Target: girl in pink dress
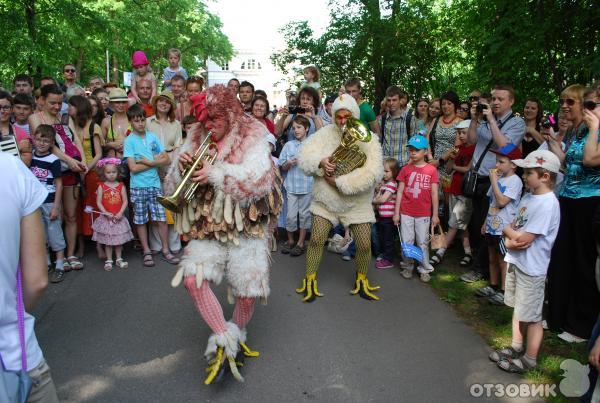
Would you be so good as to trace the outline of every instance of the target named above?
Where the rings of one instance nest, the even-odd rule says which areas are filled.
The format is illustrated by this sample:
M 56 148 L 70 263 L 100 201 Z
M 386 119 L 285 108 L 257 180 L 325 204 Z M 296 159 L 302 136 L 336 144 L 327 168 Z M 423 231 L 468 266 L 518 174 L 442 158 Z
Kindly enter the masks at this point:
M 101 214 L 99 218 L 95 220 L 92 226 L 94 232 L 92 239 L 105 246 L 106 250 L 106 259 L 104 267 L 105 271 L 111 271 L 113 267 L 112 253 L 114 246 L 117 267 L 124 269 L 128 267 L 128 263 L 122 259 L 122 254 L 123 244 L 133 239 L 133 235 L 128 221 L 123 215 L 128 203 L 126 190 L 124 184 L 118 181 L 119 173 L 120 160 L 116 158 L 104 158 L 97 163 L 99 174 L 102 180 L 97 190 L 97 204 Z

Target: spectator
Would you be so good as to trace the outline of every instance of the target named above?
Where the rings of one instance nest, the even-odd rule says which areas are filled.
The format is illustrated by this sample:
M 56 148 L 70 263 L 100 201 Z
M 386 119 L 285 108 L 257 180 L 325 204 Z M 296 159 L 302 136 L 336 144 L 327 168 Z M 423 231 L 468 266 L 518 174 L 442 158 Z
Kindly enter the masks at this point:
M 92 93 L 96 90 L 102 88 L 103 90 L 105 83 L 105 81 L 100 76 L 96 75 L 96 76 L 91 77 L 88 82 L 88 88 Z
M 171 162 L 173 159 L 174 152 L 180 147 L 182 140 L 182 130 L 181 123 L 175 119 L 175 111 L 176 107 L 173 95 L 170 91 L 164 90 L 160 95 L 154 98 L 152 104 L 154 111 L 153 116 L 147 118 L 146 127 L 149 133 L 153 133 L 157 136 Z M 168 248 L 175 254 L 179 253 L 181 249 L 181 242 L 179 234 L 175 230 L 173 217 L 170 212 L 166 211 L 167 224 L 168 230 Z M 149 245 L 152 252 L 156 254 L 163 249 L 158 226 L 153 224 L 149 229 Z M 168 170 L 168 166 L 158 166 L 158 171 L 161 184 L 161 188 L 164 192 L 164 180 Z
M 470 119 L 470 103 L 467 101 L 463 101 L 465 102 L 461 102 L 461 103 L 458 110 L 457 111 L 457 115 L 463 120 Z
M 514 115 L 512 108 L 514 101 L 514 90 L 509 86 L 498 85 L 493 88 L 491 105 L 479 97 L 476 91 L 472 92 L 471 114 L 472 118 L 468 131 L 468 141 L 477 145 L 476 146 L 472 161 L 474 167 L 482 159 L 478 172 L 479 177 L 477 182 L 476 193 L 473 198 L 473 212 L 469 228 L 471 247 L 477 251 L 476 264 L 475 270 L 461 276 L 461 280 L 469 282 L 476 281 L 482 278 L 488 265 L 487 247 L 480 243 L 480 229 L 485 219 L 489 206 L 487 195 L 490 185 L 489 172 L 495 165 L 495 155 L 486 151 L 491 149 L 496 150 L 505 146 L 509 143 L 516 145 L 520 144 L 525 133 L 525 124 L 523 119 Z M 478 109 L 478 102 L 482 105 L 482 109 Z
M 428 136 L 431 147 L 432 153 L 429 163 L 438 168 L 438 173 L 440 176 L 440 182 L 443 189 L 447 190 L 450 185 L 451 178 L 445 173 L 444 166 L 448 160 L 450 154 L 454 148 L 455 140 L 456 125 L 462 120 L 456 113 L 460 103 L 458 96 L 454 91 L 448 91 L 441 96 L 441 103 L 442 115 L 435 120 L 428 128 Z
M 33 383 L 29 396 L 30 401 L 57 403 L 58 399 L 51 375 L 35 335 L 34 326 L 35 318 L 28 313 L 40 298 L 48 283 L 43 225 L 39 208 L 47 197 L 47 192 L 44 188 L 25 166 L 15 158 L 5 153 L 0 153 L 0 171 L 12 174 L 0 176 L 0 186 L 4 191 L 2 209 L 0 209 L 0 226 L 11 231 L 0 231 L 0 244 L 2 260 L 0 258 L 0 298 L 3 302 L 0 312 L 0 331 L 3 341 L 0 345 L 0 352 L 3 368 L 9 371 L 27 371 Z M 20 348 L 17 313 L 17 283 L 19 262 L 21 268 L 22 296 L 24 307 L 24 351 Z M 9 402 L 9 397 L 4 395 L 4 387 L 0 393 L 0 400 Z
M 446 242 L 445 246 L 437 250 L 435 255 L 430 260 L 431 265 L 436 265 L 441 262 L 447 249 L 451 246 L 458 231 L 461 231 L 462 242 L 464 254 L 460 262 L 460 267 L 466 267 L 470 265 L 472 261 L 472 252 L 469 238 L 468 225 L 470 221 L 472 212 L 472 200 L 462 195 L 461 185 L 464 174 L 470 170 L 472 156 L 476 145 L 468 144 L 467 131 L 470 121 L 464 119 L 455 126 L 456 131 L 457 145 L 455 149 L 450 153 L 448 162 L 446 165 L 446 172 L 452 174 L 452 178 L 449 192 L 449 220 L 448 225 L 449 229 L 446 238 Z
M 323 122 L 320 117 L 316 116 L 316 111 L 318 111 L 320 102 L 318 93 L 313 87 L 305 87 L 300 90 L 294 103 L 294 105 L 299 105 L 304 111 L 300 111 L 290 114 L 290 106 L 285 106 L 282 111 L 282 117 L 277 121 L 276 128 L 276 133 L 288 141 L 292 140 L 294 136 L 293 128 L 291 126 L 291 122 L 296 115 L 303 115 L 309 119 L 310 125 L 308 133 L 308 137 L 311 135 L 317 130 L 323 127 Z
M 203 90 L 204 80 L 201 76 L 191 76 L 186 82 L 185 88 L 186 90 L 185 95 L 180 96 L 180 100 L 178 112 L 182 121 L 185 116 L 190 115 L 192 106 L 189 100 L 190 97 L 201 92 Z M 185 102 L 182 100 L 185 99 Z
M 417 103 L 415 110 L 416 121 L 417 129 L 417 133 L 423 134 L 426 133 L 427 129 L 428 115 L 429 103 L 428 99 L 424 98 L 420 98 Z
M 275 127 L 272 121 L 267 118 L 269 111 L 269 103 L 267 99 L 262 97 L 257 96 L 253 100 L 251 104 L 252 114 L 255 118 L 265 125 L 267 129 L 270 133 L 275 135 Z
M 281 252 L 293 256 L 299 256 L 303 254 L 306 249 L 305 240 L 307 232 L 311 227 L 311 214 L 309 208 L 312 200 L 313 176 L 308 176 L 297 166 L 298 160 L 298 154 L 307 135 L 310 124 L 309 120 L 304 116 L 298 115 L 292 120 L 292 125 L 294 132 L 294 140 L 288 141 L 281 152 L 278 162 L 279 166 L 288 173 L 285 178 L 284 185 L 287 195 L 287 206 L 286 227 L 288 238 L 288 242 L 282 246 Z M 294 240 L 294 234 L 299 228 L 299 236 L 297 244 Z
M 31 164 L 31 172 L 36 176 L 47 192 L 47 196 L 41 207 L 41 212 L 48 246 L 55 255 L 55 268 L 50 281 L 55 284 L 63 281 L 65 272 L 64 261 L 64 254 L 66 246 L 62 228 L 62 174 L 60 161 L 51 151 L 55 138 L 56 134 L 52 126 L 43 124 L 37 127 L 34 137 L 35 150 Z
M 238 93 L 239 95 L 239 99 L 245 112 L 251 113 L 251 104 L 254 97 L 254 91 L 255 89 L 253 84 L 247 81 L 242 81 L 239 87 Z
M 93 123 L 101 127 L 102 122 L 106 115 L 103 109 L 101 101 L 94 95 L 89 95 L 88 99 L 90 103 L 92 111 L 92 119 Z
M 13 110 L 15 122 L 14 123 L 14 127 L 19 129 L 30 135 L 30 130 L 28 122 L 29 117 L 33 113 L 34 107 L 34 101 L 32 96 L 28 94 L 24 93 L 17 93 L 13 99 Z
M 481 228 L 481 233 L 484 237 L 488 250 L 490 279 L 489 285 L 476 291 L 476 296 L 486 297 L 491 304 L 500 306 L 504 305 L 504 294 L 507 265 L 504 259 L 506 253 L 502 243 L 503 229 L 513 221 L 517 211 L 517 206 L 520 200 L 523 184 L 519 176 L 515 174 L 517 167 L 512 161 L 520 159 L 522 155 L 519 147 L 510 143 L 498 150 L 492 151 L 496 156 L 496 168 L 489 171 L 491 185 L 487 194 L 491 203 L 487 213 L 486 221 Z
M 600 294 L 595 285 L 595 268 L 598 256 L 597 242 L 598 220 L 600 216 L 600 148 L 598 144 L 598 118 L 600 114 L 597 107 L 592 111 L 584 109 L 584 86 L 572 85 L 562 91 L 559 102 L 562 116 L 573 123 L 573 128 L 568 131 L 565 137 L 567 152 L 563 153 L 559 143 L 546 132 L 551 150 L 564 162 L 565 168 L 564 182 L 560 192 L 560 225 L 552 255 L 548 272 L 548 324 L 550 329 L 563 332 L 558 337 L 570 342 L 580 342 L 589 338 L 593 327 L 598 317 L 600 305 Z
M 183 145 L 184 144 L 188 134 L 192 128 L 192 124 L 193 125 L 197 123 L 195 117 L 191 115 L 189 115 L 185 117 L 181 123 L 182 125 L 182 140 L 181 144 Z
M 335 95 L 331 95 L 327 97 L 326 97 L 323 104 L 319 110 L 319 114 L 318 115 L 322 120 L 324 125 L 330 124 L 333 123 L 332 118 L 332 114 L 331 109 L 336 97 Z
M 103 121 L 101 126 L 103 135 L 103 141 L 104 155 L 110 157 L 123 158 L 123 144 L 124 140 L 130 132 L 128 119 L 126 113 L 128 105 L 128 98 L 126 92 L 122 89 L 118 88 L 114 88 L 110 91 L 109 98 L 110 106 L 113 111 L 112 115 L 106 117 Z
M 439 117 L 441 112 L 440 99 L 438 98 L 434 98 L 429 104 L 428 110 L 428 114 L 426 122 L 426 126 L 430 126 L 433 121 L 438 117 Z
M 147 57 L 143 51 L 138 50 L 133 53 L 131 62 L 134 70 L 132 79 L 130 97 L 134 99 L 137 104 L 150 104 L 149 100 L 157 95 L 157 80 L 150 66 Z M 143 81 L 147 81 L 146 84 L 150 84 L 150 89 L 149 94 L 145 85 L 143 98 L 139 95 L 140 85 Z M 146 113 L 152 108 L 145 108 Z
M 321 75 L 319 70 L 316 66 L 307 66 L 303 69 L 303 73 L 305 81 L 301 86 L 309 86 L 315 89 L 320 92 L 321 85 L 320 84 L 320 77 Z
M 137 82 L 137 94 L 138 104 L 143 108 L 145 112 L 148 117 L 153 116 L 154 112 L 151 101 L 154 95 L 153 96 L 152 82 L 146 79 L 142 79 Z
M 73 96 L 84 96 L 86 95 L 85 90 L 83 87 L 78 84 L 74 84 L 69 87 L 68 88 L 65 95 L 67 101 Z
M 130 186 L 131 198 L 134 208 L 133 222 L 143 249 L 143 265 L 148 268 L 155 265 L 148 242 L 147 224 L 150 216 L 153 222 L 158 226 L 162 249 L 162 259 L 172 264 L 178 264 L 180 259 L 174 256 L 168 248 L 168 233 L 165 210 L 157 201 L 157 197 L 162 195 L 161 184 L 157 168 L 169 164 L 169 158 L 156 134 L 146 131 L 146 116 L 143 108 L 138 105 L 134 105 L 126 112 L 132 127 L 132 133 L 125 139 L 124 148 L 124 153 L 131 175 Z
M 396 237 L 396 229 L 393 222 L 393 218 L 396 198 L 397 188 L 396 178 L 400 170 L 397 160 L 393 158 L 386 158 L 384 161 L 384 168 L 383 183 L 373 200 L 373 204 L 377 209 L 378 213 L 377 218 L 377 225 L 379 240 L 382 247 L 382 256 L 376 258 L 375 266 L 379 269 L 385 269 L 394 267 L 394 241 Z
M 97 98 L 100 102 L 100 104 L 101 108 L 106 116 L 111 116 L 113 112 L 110 106 L 109 93 L 108 89 L 102 88 L 98 88 L 93 91 L 91 95 L 97 97 Z
M 386 91 L 386 102 L 388 110 L 387 113 L 382 115 L 378 124 L 381 128 L 381 136 L 380 140 L 382 144 L 383 156 L 396 159 L 401 168 L 409 162 L 407 146 L 408 139 L 417 133 L 417 127 L 416 118 L 407 107 L 408 99 L 408 95 L 397 86 L 391 86 Z
M 540 132 L 540 127 L 543 115 L 543 108 L 541 102 L 536 98 L 528 98 L 524 108 L 523 115 L 526 127 L 526 132 L 521 145 L 523 156 L 526 157 L 531 152 L 537 149 L 544 140 Z
M 68 63 L 63 66 L 63 84 L 59 85 L 63 93 L 67 93 L 68 88 L 74 85 L 79 85 L 76 83 L 77 75 L 77 70 L 73 64 Z M 41 82 L 40 87 L 46 84 L 42 83 Z
M 427 139 L 420 135 L 414 135 L 408 143 L 411 163 L 404 166 L 396 179 L 399 181 L 393 219 L 395 226 L 401 224 L 401 241 L 407 244 L 415 244 L 422 252 L 422 259 L 417 268 L 422 282 L 430 282 L 430 274 L 435 269 L 429 262 L 429 249 L 428 245 L 429 233 L 440 223 L 438 215 L 438 178 L 436 168 L 424 161 L 429 147 Z M 413 259 L 405 256 L 400 265 L 402 269 L 401 275 L 408 280 L 413 277 Z
M 8 137 L 14 137 L 17 144 L 18 150 L 21 158 L 25 164 L 30 165 L 32 149 L 31 142 L 31 138 L 26 131 L 10 123 L 13 107 L 13 99 L 9 93 L 0 90 L 0 139 L 4 139 Z
M 376 116 L 372 108 L 366 101 L 362 99 L 362 86 L 360 80 L 357 78 L 353 78 L 346 81 L 344 85 L 345 92 L 353 97 L 356 101 L 359 106 L 361 115 L 360 120 L 375 133 L 379 135 L 381 132 L 379 124 L 377 121 Z
M 13 85 L 14 89 L 17 94 L 25 94 L 33 97 L 33 92 L 34 88 L 33 84 L 33 80 L 31 76 L 23 74 L 19 74 L 14 77 L 13 81 Z
M 525 194 L 517 208 L 518 212 L 511 225 L 507 225 L 504 230 L 507 252 L 505 260 L 509 265 L 506 277 L 506 291 L 504 300 L 507 305 L 514 308 L 512 323 L 512 342 L 510 347 L 492 352 L 489 357 L 493 361 L 503 370 L 514 373 L 522 373 L 535 369 L 537 365 L 537 358 L 543 339 L 542 311 L 544 306 L 544 290 L 551 249 L 557 234 L 560 210 L 555 196 L 552 191 L 553 182 L 560 167 L 560 163 L 555 155 L 547 151 L 534 151 L 524 160 L 513 161 L 525 170 L 524 178 L 531 193 Z
M 79 204 L 77 208 L 79 226 L 78 253 L 75 255 L 83 256 L 84 247 L 83 236 L 91 237 L 93 235 L 92 224 L 93 219 L 91 214 L 84 213 L 83 209 L 91 206 L 93 210 L 98 210 L 96 202 L 96 192 L 99 180 L 95 168 L 97 163 L 102 157 L 102 134 L 100 126 L 94 123 L 92 119 L 92 109 L 90 101 L 86 98 L 82 96 L 77 95 L 69 98 L 69 127 L 73 133 L 77 136 L 83 147 L 84 159 L 87 165 L 87 170 L 83 179 L 83 184 L 84 196 L 83 205 Z M 100 260 L 105 258 L 103 248 L 97 244 L 97 250 Z
M 188 74 L 186 70 L 180 65 L 181 59 L 181 54 L 180 50 L 175 48 L 168 49 L 168 56 L 169 66 L 163 70 L 163 86 L 170 91 L 172 91 L 172 78 L 177 75 L 182 77 L 187 80 Z
M 227 85 L 227 89 L 228 88 L 234 92 L 237 96 L 239 94 L 240 82 L 237 78 L 232 78 L 228 81 Z

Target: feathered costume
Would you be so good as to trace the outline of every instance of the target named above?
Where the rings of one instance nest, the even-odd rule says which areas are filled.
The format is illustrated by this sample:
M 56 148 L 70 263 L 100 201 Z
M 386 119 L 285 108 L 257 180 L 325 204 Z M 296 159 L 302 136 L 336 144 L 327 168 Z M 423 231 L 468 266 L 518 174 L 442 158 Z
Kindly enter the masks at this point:
M 307 254 L 307 270 L 301 286 L 296 291 L 304 295 L 303 302 L 310 302 L 323 295 L 318 291 L 316 277 L 323 251 L 330 229 L 339 222 L 350 227 L 356 244 L 356 257 L 357 273 L 354 289 L 350 292 L 370 300 L 380 299 L 372 292 L 380 288 L 370 286 L 366 276 L 371 259 L 370 239 L 371 225 L 375 220 L 372 204 L 372 199 L 375 185 L 381 180 L 383 174 L 382 151 L 376 135 L 368 142 L 355 142 L 367 157 L 364 165 L 344 175 L 338 176 L 335 180 L 335 188 L 324 179 L 324 171 L 320 166 L 321 160 L 332 155 L 341 142 L 342 130 L 335 123 L 324 127 L 305 140 L 299 154 L 298 165 L 306 174 L 314 177 L 313 198 L 310 210 L 313 214 L 313 224 Z M 350 111 L 355 118 L 359 118 L 360 112 L 355 100 L 350 95 L 343 95 L 336 99 L 332 107 L 332 116 L 336 116 L 337 111 L 344 109 Z
M 172 286 L 177 286 L 182 279 L 198 310 L 213 332 L 209 339 L 205 355 L 209 363 L 205 383 L 210 384 L 224 369 L 227 360 L 235 379 L 243 380 L 236 366 L 236 358 L 241 348 L 245 356 L 259 356 L 246 346 L 246 327 L 252 316 L 256 297 L 266 298 L 270 294 L 269 283 L 270 253 L 267 243 L 267 227 L 270 220 L 276 220 L 282 204 L 280 187 L 281 179 L 273 168 L 264 125 L 253 118 L 245 115 L 234 93 L 219 84 L 191 98 L 194 114 L 199 122 L 195 125 L 181 151 L 195 152 L 205 135 L 204 130 L 217 122 L 227 125 L 227 133 L 217 142 L 218 156 L 208 174 L 208 184 L 199 188 L 193 201 L 183 208 L 182 212 L 176 215 L 176 229 L 189 241 Z M 225 322 L 222 308 L 208 283 L 220 284 L 224 277 L 229 285 L 228 296 L 230 300 L 235 296 L 235 307 L 231 321 Z M 166 192 L 171 193 L 181 180 L 178 164 L 178 158 L 174 158 L 168 174 Z

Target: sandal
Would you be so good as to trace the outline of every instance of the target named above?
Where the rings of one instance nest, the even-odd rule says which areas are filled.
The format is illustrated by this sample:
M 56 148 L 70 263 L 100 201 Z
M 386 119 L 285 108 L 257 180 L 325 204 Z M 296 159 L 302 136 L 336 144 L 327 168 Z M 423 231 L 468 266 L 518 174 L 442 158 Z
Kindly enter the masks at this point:
M 436 265 L 440 263 L 443 258 L 443 255 L 436 253 L 429 259 L 429 263 L 432 265 Z
M 501 369 L 507 372 L 514 373 L 523 374 L 527 372 L 536 368 L 536 366 L 530 366 L 527 361 L 520 358 L 514 359 L 507 359 L 501 360 L 497 362 L 497 366 Z
M 71 268 L 71 269 L 75 270 L 79 270 L 83 269 L 83 264 L 79 259 L 77 256 L 69 256 L 71 257 L 67 257 L 66 260 Z
M 111 260 L 106 260 L 104 266 L 104 270 L 108 272 L 113 270 L 113 261 Z
M 472 261 L 472 255 L 468 254 L 465 254 L 459 263 L 461 267 L 466 267 L 471 265 Z
M 128 262 L 125 261 L 121 258 L 117 259 L 116 260 L 116 266 L 120 268 L 121 269 L 127 269 L 128 267 Z
M 152 256 L 152 253 L 148 252 L 147 253 L 143 253 L 143 265 L 146 267 L 151 267 L 155 266 L 155 263 Z
M 522 353 L 515 350 L 511 347 L 505 347 L 507 348 L 499 349 L 494 351 L 488 356 L 490 360 L 494 362 L 498 362 L 504 360 L 515 359 L 519 357 Z
M 297 257 L 303 254 L 306 248 L 307 247 L 303 246 L 295 245 L 290 251 L 290 256 Z
M 174 265 L 179 263 L 180 261 L 179 257 L 174 256 L 170 251 L 166 253 L 162 252 L 160 258 L 165 261 L 169 263 Z

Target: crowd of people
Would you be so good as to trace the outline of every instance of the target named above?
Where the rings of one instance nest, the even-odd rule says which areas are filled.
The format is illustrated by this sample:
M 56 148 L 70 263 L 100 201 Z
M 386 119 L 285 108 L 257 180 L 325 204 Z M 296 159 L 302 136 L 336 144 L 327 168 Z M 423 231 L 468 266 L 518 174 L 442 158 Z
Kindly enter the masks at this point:
M 570 343 L 591 340 L 590 362 L 598 369 L 600 321 L 600 144 L 598 136 L 600 113 L 600 88 L 570 85 L 560 93 L 558 113 L 547 114 L 538 98 L 527 98 L 522 111 L 515 111 L 515 90 L 507 85 L 495 85 L 489 93 L 476 90 L 462 97 L 450 90 L 435 98 L 411 99 L 399 86 L 388 87 L 378 115 L 363 98 L 361 80 L 350 77 L 335 95 L 322 93 L 319 70 L 311 65 L 304 70 L 305 81 L 297 92 L 289 91 L 287 106 L 272 110 L 266 93 L 232 77 L 226 87 L 236 95 L 244 112 L 264 125 L 265 136 L 271 146 L 273 163 L 283 176 L 284 205 L 277 226 L 285 229 L 287 236 L 278 246 L 276 225 L 271 225 L 270 249 L 295 257 L 303 255 L 315 237 L 311 230 L 324 213 L 315 215 L 311 205 L 320 180 L 316 170 L 335 171 L 328 161 L 318 161 L 312 172 L 298 160 L 306 140 L 336 121 L 338 112 L 351 96 L 361 122 L 377 137 L 381 150 L 381 181 L 369 198 L 368 208 L 375 212 L 376 219 L 365 218 L 371 229 L 371 248 L 377 270 L 398 267 L 403 278 L 412 279 L 415 268 L 421 281 L 428 283 L 458 237 L 461 251 L 459 265 L 469 270 L 460 277 L 465 282 L 487 281 L 475 294 L 492 304 L 514 306 L 512 345 L 489 355 L 505 371 L 522 372 L 535 369 L 545 327 L 560 332 L 559 337 Z M 30 75 L 15 76 L 12 91 L 0 90 L 0 136 L 14 139 L 21 159 L 44 187 L 40 218 L 46 235 L 51 283 L 60 283 L 68 271 L 83 269 L 86 238 L 91 238 L 106 271 L 130 266 L 121 252 L 129 240 L 141 251 L 143 267 L 155 266 L 155 256 L 175 266 L 181 262 L 182 238 L 175 228 L 174 216 L 156 200 L 165 193 L 167 171 L 197 119 L 195 97 L 205 89 L 203 77 L 189 75 L 180 64 L 181 52 L 169 50 L 169 65 L 158 80 L 142 50 L 132 53 L 133 80 L 129 92 L 94 75 L 86 86 L 78 85 L 75 65 L 64 64 L 62 84 L 51 77 L 43 77 L 36 89 Z M 338 225 L 329 234 L 330 223 L 322 224 L 331 250 L 342 254 L 343 260 L 352 260 L 358 248 L 365 251 L 363 227 L 329 221 Z M 445 236 L 435 250 L 430 248 L 429 241 L 438 227 Z M 419 248 L 419 257 L 400 252 L 399 242 Z

